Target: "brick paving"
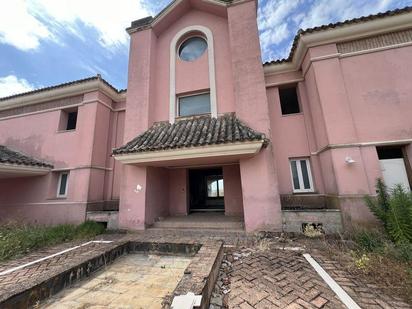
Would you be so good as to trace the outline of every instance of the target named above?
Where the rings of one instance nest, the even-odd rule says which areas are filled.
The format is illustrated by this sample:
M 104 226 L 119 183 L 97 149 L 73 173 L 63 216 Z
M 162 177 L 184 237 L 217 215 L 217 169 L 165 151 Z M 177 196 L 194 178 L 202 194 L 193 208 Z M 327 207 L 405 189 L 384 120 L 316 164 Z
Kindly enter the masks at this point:
M 115 241 L 110 244 L 91 244 L 43 262 L 28 267 L 4 276 L 0 276 L 0 301 L 8 296 L 63 271 L 72 265 L 74 265 L 110 248 L 131 240 L 146 242 L 154 241 L 159 242 L 199 243 L 209 240 L 223 240 L 228 247 L 211 303 L 211 308 L 256 308 L 345 308 L 341 302 L 302 256 L 302 251 L 280 250 L 278 240 L 271 240 L 270 248 L 261 248 L 258 238 L 239 233 L 211 231 L 149 230 L 143 232 L 128 234 L 105 235 L 99 239 L 109 239 Z M 343 271 L 337 262 L 327 259 L 318 251 L 311 254 L 322 266 L 362 308 L 412 308 L 401 300 L 379 292 L 375 286 L 364 283 Z M 29 254 L 23 258 L 0 264 L 0 272 L 15 266 L 23 264 L 79 244 L 80 243 L 68 243 Z
M 233 248 L 227 251 L 221 267 L 220 275 L 213 294 L 210 309 L 224 308 L 243 309 L 261 309 L 284 308 L 292 309 L 314 308 L 346 308 L 339 299 L 310 265 L 302 255 L 303 251 L 282 250 L 273 248 L 261 250 L 257 247 Z M 380 293 L 376 286 L 365 284 L 342 270 L 338 263 L 327 259 L 318 253 L 312 256 L 353 299 L 362 308 L 412 308 L 400 299 Z

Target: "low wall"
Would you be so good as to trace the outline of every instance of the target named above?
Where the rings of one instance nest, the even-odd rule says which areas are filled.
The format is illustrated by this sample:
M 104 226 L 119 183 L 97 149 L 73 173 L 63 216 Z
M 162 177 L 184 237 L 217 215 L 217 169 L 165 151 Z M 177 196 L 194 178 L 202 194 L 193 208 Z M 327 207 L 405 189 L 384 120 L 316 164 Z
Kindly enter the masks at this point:
M 341 211 L 337 210 L 282 210 L 282 217 L 283 231 L 293 233 L 302 233 L 302 227 L 304 223 L 313 224 L 322 224 L 323 229 L 326 234 L 335 234 L 343 232 L 343 227 L 342 222 Z
M 51 203 L 26 204 L 20 205 L 0 205 L 0 223 L 14 222 L 45 225 L 53 225 L 69 223 L 72 224 L 78 224 L 84 222 L 86 217 L 86 203 L 76 203 L 55 202 Z

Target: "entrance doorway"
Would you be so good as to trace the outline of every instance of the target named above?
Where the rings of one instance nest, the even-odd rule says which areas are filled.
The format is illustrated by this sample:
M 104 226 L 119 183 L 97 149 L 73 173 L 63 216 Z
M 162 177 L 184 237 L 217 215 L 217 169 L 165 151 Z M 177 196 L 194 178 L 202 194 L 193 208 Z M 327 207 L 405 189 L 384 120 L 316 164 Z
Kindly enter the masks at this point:
M 404 147 L 398 146 L 393 146 L 391 147 L 377 147 L 377 150 L 380 163 L 381 169 L 386 186 L 390 189 L 393 189 L 395 185 L 400 184 L 408 191 L 410 190 L 410 185 L 411 171 L 408 159 Z
M 212 211 L 219 212 L 224 212 L 224 182 L 222 168 L 214 168 L 210 169 L 189 169 L 189 198 L 190 212 L 208 212 Z

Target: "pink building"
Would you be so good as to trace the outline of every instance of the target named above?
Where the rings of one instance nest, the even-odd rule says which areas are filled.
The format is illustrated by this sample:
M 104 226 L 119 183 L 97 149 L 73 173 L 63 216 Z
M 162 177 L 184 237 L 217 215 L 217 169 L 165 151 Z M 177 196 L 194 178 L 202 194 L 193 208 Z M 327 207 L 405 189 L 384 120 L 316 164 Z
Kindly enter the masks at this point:
M 289 58 L 262 64 L 256 17 L 258 1 L 175 0 L 157 16 L 134 21 L 127 30 L 131 37 L 127 91 L 118 91 L 98 76 L 0 99 L 0 159 L 0 219 L 48 224 L 83 221 L 87 218 L 107 222 L 111 226 L 134 230 L 158 225 L 178 216 L 183 223 L 198 219 L 197 212 L 214 214 L 203 217 L 218 222 L 223 227 L 239 220 L 247 230 L 299 231 L 305 223 L 321 224 L 328 233 L 358 225 L 373 225 L 377 223 L 363 202 L 363 196 L 375 194 L 375 180 L 381 176 L 389 186 L 399 182 L 409 188 L 411 182 L 412 130 L 412 8 L 404 9 L 301 31 L 296 35 Z

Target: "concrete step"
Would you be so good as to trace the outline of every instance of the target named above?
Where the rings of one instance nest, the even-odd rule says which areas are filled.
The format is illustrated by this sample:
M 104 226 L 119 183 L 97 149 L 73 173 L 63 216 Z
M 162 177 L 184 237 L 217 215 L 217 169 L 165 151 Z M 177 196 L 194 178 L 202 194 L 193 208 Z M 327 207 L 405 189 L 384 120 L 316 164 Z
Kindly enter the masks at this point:
M 224 216 L 223 214 L 212 214 L 203 213 L 199 214 L 193 214 L 186 216 L 181 216 L 161 218 L 153 224 L 152 228 L 173 229 L 207 229 L 230 230 L 244 230 L 243 218 L 239 217 Z
M 241 222 L 184 222 L 162 221 L 158 221 L 153 224 L 153 228 L 174 229 L 217 229 L 228 230 L 232 229 L 243 230 L 245 225 Z

